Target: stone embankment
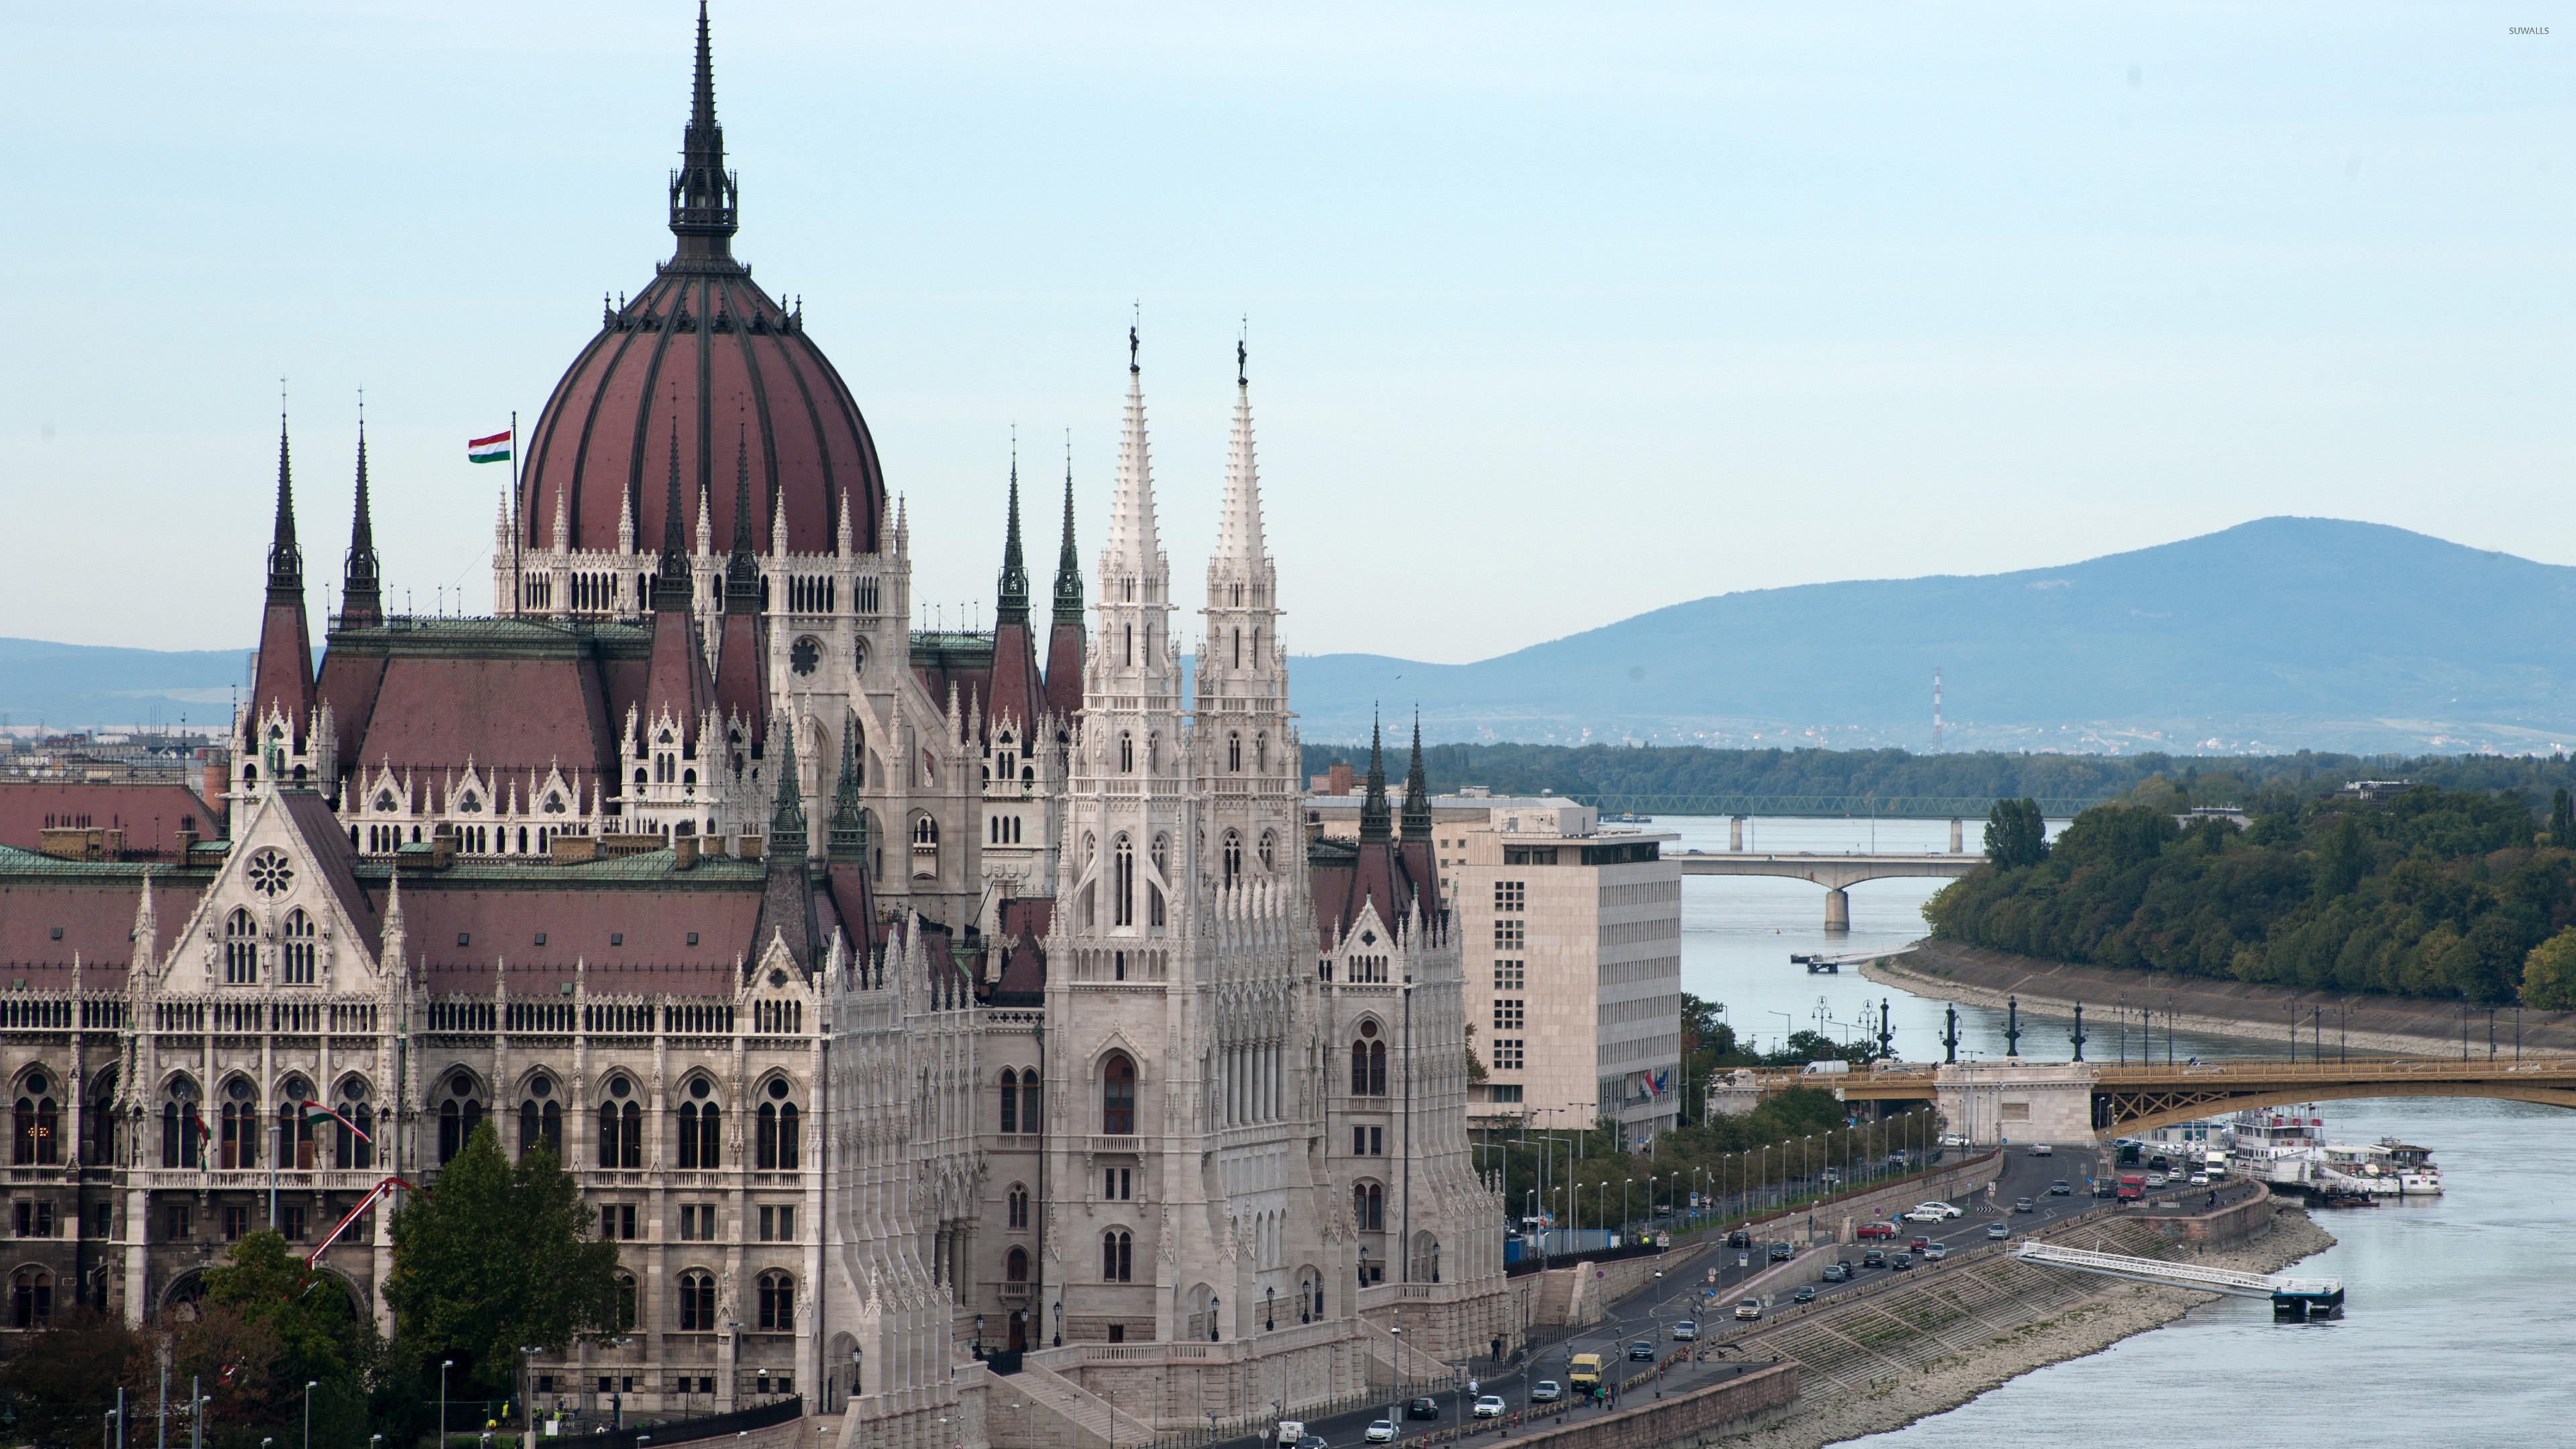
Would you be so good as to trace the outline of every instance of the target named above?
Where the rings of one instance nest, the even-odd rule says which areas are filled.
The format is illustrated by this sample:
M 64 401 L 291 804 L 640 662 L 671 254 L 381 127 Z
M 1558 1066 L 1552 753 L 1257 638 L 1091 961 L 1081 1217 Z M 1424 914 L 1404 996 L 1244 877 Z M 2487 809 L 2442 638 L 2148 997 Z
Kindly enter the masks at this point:
M 1731 1351 L 1756 1359 L 1775 1354 L 1800 1369 L 1800 1399 L 1785 1412 L 1727 1441 L 1764 1449 L 1809 1449 L 1895 1428 L 1957 1406 L 2032 1369 L 2096 1353 L 2126 1337 L 2159 1327 L 2216 1298 L 2213 1294 L 2108 1280 L 1995 1257 L 1800 1318 L 1730 1344 Z M 2144 1256 L 2189 1255 L 2201 1263 L 2271 1273 L 2333 1245 L 2334 1239 L 2298 1209 L 2281 1207 L 2261 1218 L 2230 1208 L 2189 1244 L 2171 1243 L 2157 1221 L 2134 1215 L 2106 1215 L 2064 1232 L 2064 1241 Z M 2230 1247 L 2203 1247 L 2213 1237 L 2250 1228 L 2257 1236 Z
M 2320 1048 L 2330 1058 L 2341 1049 L 2362 1055 L 2456 1058 L 2462 1050 L 2463 1016 L 2455 1003 L 2291 989 L 2232 981 L 2041 960 L 1947 941 L 1926 940 L 1905 954 L 1860 963 L 1866 978 L 1932 999 L 2004 1009 L 2008 999 L 2017 1000 L 2024 1015 L 2068 1020 L 2079 1001 L 2087 1008 L 2088 1058 L 2116 1058 L 2115 1002 L 2125 997 L 2132 1014 L 2132 1050 L 2136 1049 L 2134 1014 L 2140 1006 L 2153 1009 L 2155 1036 L 2161 1041 L 2169 1012 L 2183 1033 L 2241 1037 L 2270 1042 L 2287 1054 L 2291 1014 L 2298 1015 L 2300 1057 Z M 2576 1012 L 2523 1011 L 2518 1019 L 2522 1051 L 2550 1055 L 2576 1053 Z M 2480 1009 L 2466 1018 L 2469 1050 L 2480 1057 L 2488 1053 L 2488 1017 Z M 2500 1056 L 2515 1051 L 2516 1014 L 2509 1009 L 2497 1012 L 2495 1049 Z

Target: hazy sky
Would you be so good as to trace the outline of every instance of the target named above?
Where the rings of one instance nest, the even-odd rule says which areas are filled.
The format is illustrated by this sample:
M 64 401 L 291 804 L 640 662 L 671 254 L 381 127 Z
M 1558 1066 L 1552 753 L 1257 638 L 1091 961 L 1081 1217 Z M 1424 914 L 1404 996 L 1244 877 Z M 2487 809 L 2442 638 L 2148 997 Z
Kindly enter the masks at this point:
M 1712 592 L 1860 576 L 1979 572 L 2063 562 L 2292 511 L 2374 520 L 2574 564 L 2570 247 L 2576 23 L 2559 1 L 1959 6 L 827 5 L 718 0 L 717 89 L 757 281 L 803 297 L 810 330 L 854 388 L 913 520 L 917 597 L 989 616 L 1011 425 L 1019 424 L 1043 589 L 1069 427 L 1089 561 L 1110 483 L 1131 303 L 1140 299 L 1162 524 L 1184 599 L 1213 535 L 1238 318 L 1248 313 L 1262 464 L 1292 648 L 1469 660 Z M 428 611 L 441 588 L 486 612 L 497 470 L 465 463 L 464 440 L 535 412 L 597 322 L 601 292 L 638 289 L 669 250 L 663 189 L 684 121 L 694 7 L 686 2 L 10 6 L 0 21 L 0 109 L 16 151 L 1 251 L 15 284 L 0 362 L 0 496 L 16 562 L 0 634 L 172 649 L 253 642 L 272 489 L 277 378 L 290 378 L 307 570 L 335 582 L 347 536 L 355 395 L 364 386 L 388 601 Z

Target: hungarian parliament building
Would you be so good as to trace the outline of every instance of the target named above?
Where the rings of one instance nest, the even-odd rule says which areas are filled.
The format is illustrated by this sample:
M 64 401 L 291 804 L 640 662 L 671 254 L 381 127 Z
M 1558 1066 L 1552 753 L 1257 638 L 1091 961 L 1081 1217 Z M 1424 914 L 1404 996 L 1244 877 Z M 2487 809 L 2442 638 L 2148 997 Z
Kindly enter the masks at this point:
M 1139 339 L 1130 332 L 1118 468 L 1087 577 L 1076 551 L 1071 474 L 1050 598 L 1032 599 L 1016 467 L 994 500 L 1003 538 L 991 631 L 912 629 L 912 537 L 856 402 L 793 305 L 736 260 L 737 180 L 725 163 L 703 6 L 680 166 L 669 179 L 670 258 L 601 314 L 517 450 L 515 485 L 495 524 L 490 618 L 386 613 L 360 438 L 353 527 L 317 667 L 284 426 L 256 668 L 214 780 L 224 821 L 154 851 L 0 851 L 0 1039 L 16 1100 L 10 1185 L 18 1236 L 4 1336 L 86 1301 L 140 1323 L 186 1311 L 234 1240 L 275 1227 L 392 1334 L 390 1212 L 488 1124 L 508 1155 L 554 1151 L 619 1249 L 618 1320 L 528 1365 L 538 1408 L 677 1416 L 799 1398 L 872 1447 L 1143 1440 L 1359 1400 L 1403 1358 L 1410 1377 L 1520 1341 L 1503 1286 L 1503 1202 L 1470 1159 L 1463 958 L 1440 887 L 1418 741 L 1399 788 L 1375 752 L 1356 841 L 1308 827 L 1242 355 L 1213 547 L 1185 604 L 1158 531 Z

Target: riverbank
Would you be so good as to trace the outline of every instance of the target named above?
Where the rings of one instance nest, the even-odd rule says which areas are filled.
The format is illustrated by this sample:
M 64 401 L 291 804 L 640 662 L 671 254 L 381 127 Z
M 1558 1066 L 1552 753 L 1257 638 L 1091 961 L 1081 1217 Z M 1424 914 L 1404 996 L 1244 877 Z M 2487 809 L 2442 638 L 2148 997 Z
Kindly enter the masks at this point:
M 1928 1415 L 1946 1412 L 2034 1369 L 2093 1355 L 2128 1337 L 2159 1328 L 2216 1299 L 2219 1295 L 2106 1280 L 2104 1288 L 2059 1306 L 2049 1316 L 2008 1326 L 2003 1332 L 1976 1335 L 1972 1343 L 1955 1330 L 1945 1330 L 1929 1355 L 1911 1363 L 1890 1355 L 1905 1367 L 1845 1392 L 1831 1392 L 1822 1381 L 1802 1381 L 1802 1397 L 1789 1412 L 1759 1428 L 1726 1440 L 1760 1449 L 1812 1449 L 1902 1427 Z M 2297 1208 L 2285 1208 L 2261 1235 L 2234 1249 L 2194 1256 L 2195 1262 L 2253 1272 L 2272 1273 L 2334 1245 L 2334 1237 Z
M 2462 1050 L 2462 1016 L 2456 1003 L 2299 990 L 2230 981 L 2042 960 L 1947 941 L 1925 940 L 1903 954 L 1859 963 L 1864 978 L 1927 998 L 2000 1009 L 2015 999 L 2025 1017 L 2068 1020 L 2079 1002 L 2088 1009 L 2088 1031 L 2099 1044 L 2118 1000 L 2153 1007 L 2156 1030 L 2269 1040 L 2287 1054 L 2292 1014 L 2299 1020 L 2298 1049 L 2302 1057 L 2315 1050 L 2377 1056 L 2457 1056 Z M 2504 1010 L 2493 1017 L 2495 1055 L 2513 1055 L 2518 1023 L 2520 1050 L 2538 1054 L 2576 1053 L 2576 1013 Z M 2469 1051 L 2482 1055 L 2489 1051 L 2489 1015 L 2478 1008 L 2467 1017 Z

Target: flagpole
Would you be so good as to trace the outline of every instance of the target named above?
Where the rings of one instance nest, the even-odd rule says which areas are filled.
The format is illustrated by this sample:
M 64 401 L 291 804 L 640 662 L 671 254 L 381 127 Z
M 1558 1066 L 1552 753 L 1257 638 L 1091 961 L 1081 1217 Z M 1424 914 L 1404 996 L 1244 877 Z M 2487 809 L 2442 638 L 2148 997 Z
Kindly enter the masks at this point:
M 520 545 L 520 511 L 518 454 L 519 448 L 516 436 L 516 413 L 514 409 L 511 415 L 511 552 L 512 574 L 511 588 L 512 618 L 520 617 L 524 593 L 524 581 L 521 570 Z

